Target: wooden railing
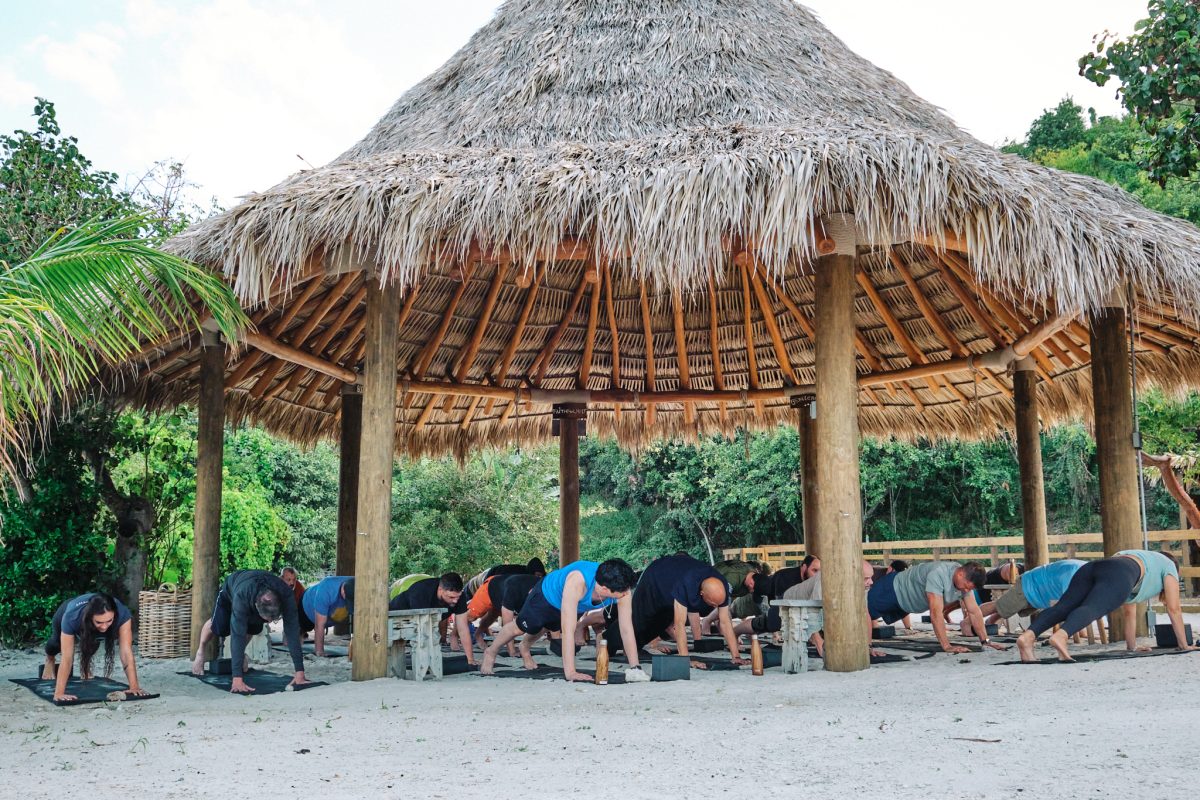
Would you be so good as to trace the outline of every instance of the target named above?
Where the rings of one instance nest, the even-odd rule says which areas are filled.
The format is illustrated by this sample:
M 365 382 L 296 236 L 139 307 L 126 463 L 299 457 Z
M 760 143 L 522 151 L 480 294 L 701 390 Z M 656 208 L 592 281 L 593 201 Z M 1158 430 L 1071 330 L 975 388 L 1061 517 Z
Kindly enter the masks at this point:
M 898 558 L 912 562 L 943 559 L 980 561 L 990 566 L 1010 558 L 1023 560 L 1023 539 L 1020 535 L 987 537 L 867 542 L 863 544 L 864 557 L 879 565 Z M 1188 542 L 1200 541 L 1200 530 L 1167 530 L 1148 532 L 1150 548 L 1170 552 L 1178 560 L 1185 593 L 1190 593 L 1191 579 L 1200 579 L 1200 564 L 1195 563 Z M 1048 537 L 1051 560 L 1075 558 L 1088 560 L 1103 557 L 1102 535 L 1098 533 L 1053 534 Z M 773 569 L 797 565 L 806 555 L 804 545 L 768 545 L 759 547 L 731 548 L 722 551 L 724 558 L 757 561 L 767 564 Z

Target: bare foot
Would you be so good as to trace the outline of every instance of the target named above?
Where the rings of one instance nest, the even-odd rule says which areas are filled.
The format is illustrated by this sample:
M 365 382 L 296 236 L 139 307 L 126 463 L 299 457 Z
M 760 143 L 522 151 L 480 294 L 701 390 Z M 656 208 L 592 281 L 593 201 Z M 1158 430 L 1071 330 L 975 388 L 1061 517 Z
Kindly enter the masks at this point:
M 44 665 L 42 675 L 42 680 L 53 680 L 56 676 L 56 666 L 53 660 L 48 659 Z
M 532 656 L 522 653 L 522 657 L 523 665 L 526 670 L 536 671 L 539 666 Z
M 480 674 L 485 675 L 493 675 L 496 658 L 496 654 L 491 647 L 484 651 L 480 666 Z
M 1060 662 L 1074 662 L 1074 660 L 1069 654 L 1067 646 L 1069 639 L 1064 630 L 1060 629 L 1049 638 L 1049 643 L 1058 654 Z
M 1025 631 L 1017 638 L 1016 645 L 1022 662 L 1027 663 L 1033 663 L 1037 660 L 1034 655 L 1034 646 L 1036 642 L 1036 637 L 1032 631 Z
M 517 650 L 516 646 L 510 643 L 508 646 L 508 655 L 511 659 L 517 657 Z

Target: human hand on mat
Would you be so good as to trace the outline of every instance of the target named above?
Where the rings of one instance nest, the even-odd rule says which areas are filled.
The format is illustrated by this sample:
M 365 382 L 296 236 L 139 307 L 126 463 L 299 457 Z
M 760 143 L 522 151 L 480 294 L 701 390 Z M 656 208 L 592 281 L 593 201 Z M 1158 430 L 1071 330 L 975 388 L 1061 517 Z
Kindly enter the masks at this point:
M 236 677 L 231 680 L 231 693 L 253 693 L 255 689 L 246 684 L 243 678 Z
M 736 655 L 731 656 L 731 664 L 737 666 L 741 666 L 749 664 L 750 662 L 749 660 Z
M 883 651 L 876 648 L 869 648 L 869 657 L 880 658 L 886 655 Z
M 564 675 L 565 679 L 569 682 L 594 682 L 593 676 L 582 673 L 573 671 L 569 672 L 565 672 Z
M 53 697 L 53 702 L 68 702 L 77 700 L 77 696 L 66 694 L 60 694 L 56 693 Z
M 1183 645 L 1176 648 L 1177 651 L 1181 652 L 1194 651 L 1200 648 L 1195 645 Z
M 1009 646 L 1001 644 L 994 642 L 989 641 L 984 644 L 993 649 L 1000 651 L 1006 651 L 1010 649 Z
M 1141 645 L 1131 649 L 1131 652 L 1149 652 L 1153 649 L 1150 647 L 1145 645 Z
M 962 646 L 950 644 L 943 646 L 943 652 L 950 654 L 961 654 L 970 652 L 969 648 Z
M 148 695 L 149 693 L 137 687 L 131 687 L 123 692 L 128 697 L 143 697 Z
M 690 664 L 691 668 L 702 670 L 706 670 L 709 668 L 707 664 L 703 662 L 695 660 L 690 660 Z

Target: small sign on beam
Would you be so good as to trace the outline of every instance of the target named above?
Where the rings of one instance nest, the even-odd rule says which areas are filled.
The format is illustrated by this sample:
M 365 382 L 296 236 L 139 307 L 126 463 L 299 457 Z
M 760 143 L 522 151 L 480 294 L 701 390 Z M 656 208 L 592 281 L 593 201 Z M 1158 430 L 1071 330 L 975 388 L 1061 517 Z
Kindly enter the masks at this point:
M 800 395 L 795 395 L 789 398 L 789 406 L 793 409 L 802 409 L 814 403 L 816 399 L 814 394 L 802 394 Z
M 578 436 L 586 436 L 586 426 L 587 408 L 586 404 L 569 403 L 571 404 L 554 404 L 552 411 L 552 437 L 559 437 L 561 432 L 561 425 L 563 421 L 574 421 L 577 426 Z

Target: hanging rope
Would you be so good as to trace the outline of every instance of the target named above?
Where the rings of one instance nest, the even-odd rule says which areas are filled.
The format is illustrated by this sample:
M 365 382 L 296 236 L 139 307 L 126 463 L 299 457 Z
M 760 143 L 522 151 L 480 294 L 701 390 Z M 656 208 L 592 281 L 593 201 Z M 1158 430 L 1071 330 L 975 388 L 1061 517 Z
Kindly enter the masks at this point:
M 1142 458 L 1142 438 L 1140 430 L 1140 424 L 1136 350 L 1135 345 L 1135 336 L 1137 324 L 1137 306 L 1131 280 L 1127 284 L 1126 300 L 1127 318 L 1129 338 L 1129 353 L 1131 377 L 1133 437 L 1133 444 L 1137 466 L 1141 527 L 1143 543 L 1143 549 L 1149 549 L 1148 540 L 1148 516 L 1145 492 L 1145 479 Z

